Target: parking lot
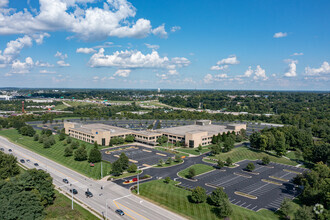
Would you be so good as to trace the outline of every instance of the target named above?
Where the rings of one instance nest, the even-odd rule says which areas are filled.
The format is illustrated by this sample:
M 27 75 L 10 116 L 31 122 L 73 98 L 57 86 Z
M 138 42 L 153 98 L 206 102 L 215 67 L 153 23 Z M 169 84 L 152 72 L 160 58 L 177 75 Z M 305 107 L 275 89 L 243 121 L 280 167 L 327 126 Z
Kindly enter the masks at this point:
M 110 148 L 109 148 L 101 150 L 102 155 L 102 159 L 108 161 L 112 163 L 117 160 L 122 152 L 124 152 L 130 160 L 131 163 L 135 163 L 138 166 L 142 167 L 146 167 L 151 166 L 156 164 L 160 161 L 158 160 L 163 160 L 164 162 L 169 158 L 167 157 L 172 157 L 175 155 L 165 152 L 156 150 L 138 145 L 128 145 L 120 147 Z
M 267 166 L 262 165 L 257 161 L 245 160 L 237 163 L 240 166 L 233 168 L 224 168 L 220 170 L 218 169 L 196 177 L 194 178 L 198 181 L 195 182 L 180 178 L 181 186 L 192 189 L 198 186 L 204 187 L 209 195 L 216 187 L 223 187 L 229 198 L 229 201 L 233 204 L 255 211 L 262 209 L 268 209 L 274 211 L 278 209 L 285 197 L 292 199 L 301 193 L 299 188 L 294 187 L 292 180 L 297 174 L 307 171 L 306 169 L 275 163 L 271 163 Z M 254 163 L 255 169 L 251 172 L 244 171 L 244 169 L 249 162 Z

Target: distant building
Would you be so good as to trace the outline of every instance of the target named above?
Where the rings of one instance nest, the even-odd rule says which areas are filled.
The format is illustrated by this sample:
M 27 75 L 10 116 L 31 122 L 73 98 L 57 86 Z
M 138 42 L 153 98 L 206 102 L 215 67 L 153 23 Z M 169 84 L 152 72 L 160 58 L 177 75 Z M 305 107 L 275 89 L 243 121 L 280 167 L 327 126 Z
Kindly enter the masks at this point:
M 158 93 L 162 92 L 161 91 L 160 87 L 159 89 L 158 87 Z
M 0 100 L 3 100 L 8 101 L 13 99 L 13 96 L 4 95 L 0 95 Z
M 75 138 L 91 143 L 96 142 L 104 146 L 108 146 L 111 138 L 116 137 L 124 138 L 128 135 L 133 135 L 136 141 L 152 145 L 157 145 L 157 139 L 162 136 L 167 137 L 169 142 L 173 143 L 180 142 L 184 143 L 188 148 L 197 148 L 199 145 L 204 146 L 211 144 L 213 135 L 221 134 L 228 131 L 238 133 L 242 129 L 246 129 L 246 124 L 230 124 L 226 126 L 218 125 L 213 125 L 210 120 L 197 120 L 194 125 L 190 125 L 168 128 L 160 129 L 153 131 L 135 131 L 118 127 L 102 124 L 84 124 L 69 122 L 64 122 L 65 133 Z

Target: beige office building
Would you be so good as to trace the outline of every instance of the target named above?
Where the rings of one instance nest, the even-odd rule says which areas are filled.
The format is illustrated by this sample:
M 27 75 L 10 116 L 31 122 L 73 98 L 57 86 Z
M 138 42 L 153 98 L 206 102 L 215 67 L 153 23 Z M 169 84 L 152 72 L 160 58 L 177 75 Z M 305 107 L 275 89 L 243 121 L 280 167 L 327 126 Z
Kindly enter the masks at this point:
M 213 125 L 210 120 L 197 120 L 194 125 L 190 125 L 168 128 L 160 129 L 153 131 L 135 131 L 118 127 L 102 124 L 83 124 L 71 122 L 65 122 L 64 125 L 65 131 L 69 136 L 91 143 L 96 142 L 104 146 L 108 146 L 112 137 L 120 137 L 124 138 L 128 135 L 132 135 L 135 137 L 135 141 L 155 146 L 157 143 L 157 139 L 162 136 L 166 136 L 171 143 L 181 142 L 185 143 L 185 146 L 192 148 L 198 147 L 199 145 L 204 146 L 211 144 L 213 135 L 221 134 L 225 132 L 232 131 L 238 132 L 242 129 L 246 129 L 246 124 L 230 124 L 226 126 L 218 125 Z

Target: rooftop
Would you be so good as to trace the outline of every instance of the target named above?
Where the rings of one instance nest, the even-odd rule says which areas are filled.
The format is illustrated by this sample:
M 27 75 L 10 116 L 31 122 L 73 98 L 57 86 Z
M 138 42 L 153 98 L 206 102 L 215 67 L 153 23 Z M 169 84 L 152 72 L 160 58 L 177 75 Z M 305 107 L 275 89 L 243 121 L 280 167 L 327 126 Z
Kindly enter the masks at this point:
M 115 134 L 130 133 L 133 131 L 126 129 L 114 126 L 99 123 L 93 124 L 83 124 L 75 123 L 75 127 L 74 129 L 78 131 L 83 131 L 81 132 L 92 134 L 92 131 L 93 129 L 97 131 L 110 131 L 111 134 Z
M 213 135 L 224 132 L 231 131 L 231 130 L 226 129 L 226 126 L 209 124 L 210 125 L 202 125 L 204 126 L 198 125 L 189 125 L 176 127 L 159 129 L 155 131 L 169 133 L 171 133 L 171 134 L 184 136 L 187 133 L 191 133 L 208 132 L 208 135 Z

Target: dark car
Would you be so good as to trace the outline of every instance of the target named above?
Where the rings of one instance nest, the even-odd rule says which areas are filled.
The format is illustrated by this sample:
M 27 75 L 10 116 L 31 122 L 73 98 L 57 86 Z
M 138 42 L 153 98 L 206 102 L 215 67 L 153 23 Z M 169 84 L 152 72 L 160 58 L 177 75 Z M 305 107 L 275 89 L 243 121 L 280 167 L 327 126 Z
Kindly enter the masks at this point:
M 86 191 L 85 193 L 86 197 L 91 198 L 89 197 L 93 197 L 93 195 L 90 191 Z
M 124 213 L 121 209 L 118 209 L 114 211 L 121 216 L 125 215 L 124 214 Z
M 39 166 L 39 164 L 38 163 L 34 163 L 35 166 Z
M 0 148 L 1 151 L 4 151 L 4 148 Z
M 12 152 L 12 149 L 7 150 L 10 152 Z
M 30 162 L 30 160 L 28 159 L 25 161 Z
M 67 184 L 70 182 L 66 179 L 63 179 L 63 182 Z
M 23 159 L 20 160 L 21 163 L 25 163 L 25 160 Z
M 78 191 L 75 189 L 70 189 L 70 193 L 71 192 L 74 194 L 78 194 Z

